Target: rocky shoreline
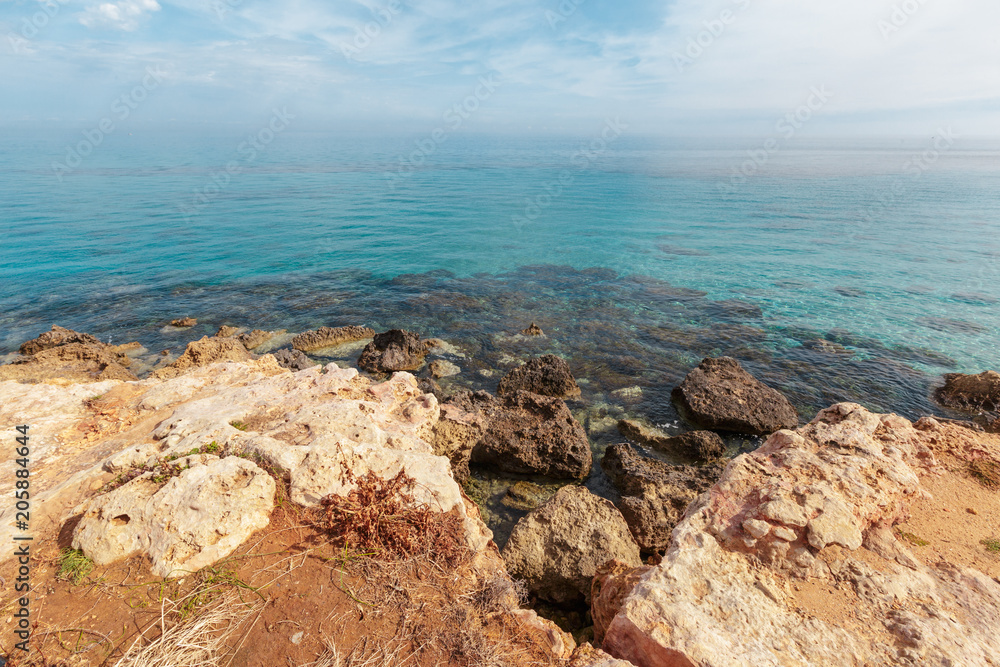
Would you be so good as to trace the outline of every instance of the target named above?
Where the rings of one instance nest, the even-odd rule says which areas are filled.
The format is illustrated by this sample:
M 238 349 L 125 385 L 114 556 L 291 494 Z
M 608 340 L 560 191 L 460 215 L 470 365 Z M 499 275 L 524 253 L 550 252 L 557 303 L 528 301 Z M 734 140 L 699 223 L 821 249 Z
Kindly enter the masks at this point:
M 992 664 L 1000 646 L 989 619 L 1000 613 L 1000 568 L 991 543 L 1000 550 L 1000 439 L 1000 374 L 948 375 L 935 395 L 943 406 L 968 414 L 970 421 L 924 418 L 914 423 L 843 402 L 821 412 L 804 427 L 788 399 L 728 357 L 707 357 L 669 392 L 688 429 L 668 434 L 636 415 L 599 413 L 579 401 L 586 378 L 576 378 L 564 358 L 544 353 L 493 377 L 495 391 L 471 390 L 453 382 L 470 356 L 454 344 L 396 328 L 382 333 L 357 325 L 295 333 L 228 327 L 189 343 L 181 355 L 153 354 L 138 342 L 111 346 L 87 334 L 56 327 L 21 345 L 18 357 L 0 367 L 0 424 L 5 432 L 28 422 L 35 444 L 33 524 L 59 553 L 77 553 L 98 568 L 142 561 L 152 577 L 178 579 L 225 560 L 274 528 L 276 513 L 287 505 L 306 513 L 371 497 L 371 489 L 395 483 L 397 517 L 421 508 L 421 525 L 461 526 L 444 532 L 468 555 L 467 580 L 525 587 L 527 598 L 506 600 L 481 626 L 508 622 L 548 664 L 627 666 L 757 664 Z M 954 497 L 979 504 L 954 509 L 975 525 L 967 536 L 940 537 L 940 544 L 963 543 L 961 556 L 925 559 L 919 549 L 939 544 L 898 528 L 922 513 L 929 480 L 944 480 Z M 854 615 L 834 616 L 811 596 L 817 587 Z M 733 458 L 732 437 L 764 439 L 761 447 Z M 605 437 L 618 442 L 595 448 L 591 423 L 596 418 Z M 529 339 L 546 335 L 534 322 L 516 335 Z M 354 515 L 327 512 L 327 529 Z M 448 664 L 489 664 L 475 661 L 452 652 Z M 183 330 L 198 323 L 182 317 L 166 325 Z M 333 356 L 354 358 L 356 364 L 315 362 Z M 526 602 L 563 627 L 518 606 Z M 14 536 L 8 520 L 0 532 Z

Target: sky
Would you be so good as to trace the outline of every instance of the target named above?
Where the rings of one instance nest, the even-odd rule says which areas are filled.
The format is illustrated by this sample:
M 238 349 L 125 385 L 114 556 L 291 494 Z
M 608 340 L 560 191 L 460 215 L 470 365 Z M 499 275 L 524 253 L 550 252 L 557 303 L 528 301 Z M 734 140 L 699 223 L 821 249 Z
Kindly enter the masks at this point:
M 671 136 L 735 136 L 773 131 L 785 118 L 813 135 L 927 135 L 949 126 L 963 136 L 1000 136 L 1000 4 L 994 0 L 674 0 L 654 2 L 649 0 L 373 0 L 367 1 L 261 0 L 0 0 L 0 126 L 39 125 L 92 126 L 128 105 L 128 123 L 207 128 L 266 121 L 276 110 L 294 115 L 297 128 L 382 132 L 417 130 L 461 116 L 464 130 L 503 132 L 580 132 L 617 117 L 633 130 Z

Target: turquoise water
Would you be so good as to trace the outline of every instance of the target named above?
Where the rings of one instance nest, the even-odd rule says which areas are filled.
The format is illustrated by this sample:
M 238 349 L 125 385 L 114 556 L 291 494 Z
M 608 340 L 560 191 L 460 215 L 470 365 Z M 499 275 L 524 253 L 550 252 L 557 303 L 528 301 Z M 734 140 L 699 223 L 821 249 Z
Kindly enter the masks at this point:
M 591 139 L 451 136 L 428 157 L 411 161 L 414 137 L 370 138 L 284 132 L 249 162 L 239 146 L 247 135 L 235 132 L 206 137 L 176 132 L 109 136 L 60 181 L 51 167 L 82 134 L 29 132 L 0 138 L 0 355 L 56 322 L 118 341 L 139 339 L 151 347 L 174 347 L 224 323 L 295 330 L 322 324 L 408 326 L 464 344 L 485 368 L 506 352 L 524 353 L 502 336 L 536 320 L 551 334 L 542 347 L 563 353 L 594 378 L 589 390 L 599 399 L 628 384 L 647 388 L 640 409 L 665 422 L 673 417 L 663 390 L 706 353 L 731 353 L 792 396 L 803 415 L 832 399 L 851 398 L 911 415 L 929 411 L 928 388 L 943 371 L 975 372 L 1000 366 L 1000 143 L 965 140 L 913 163 L 933 145 L 932 139 L 802 143 L 773 155 L 749 179 L 732 179 L 758 140 L 672 142 L 624 134 L 603 151 L 580 155 Z M 160 331 L 165 321 L 185 314 L 200 318 L 199 330 L 180 339 Z M 841 343 L 845 352 L 817 351 L 816 340 Z M 230 160 L 240 168 L 234 176 L 221 176 Z

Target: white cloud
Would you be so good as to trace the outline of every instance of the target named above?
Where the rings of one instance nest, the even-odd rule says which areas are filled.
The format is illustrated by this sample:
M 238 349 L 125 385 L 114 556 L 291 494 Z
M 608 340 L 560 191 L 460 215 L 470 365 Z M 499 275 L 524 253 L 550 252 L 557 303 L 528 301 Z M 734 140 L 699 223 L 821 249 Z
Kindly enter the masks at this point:
M 120 30 L 133 31 L 139 26 L 139 22 L 147 13 L 159 11 L 161 7 L 156 0 L 122 0 L 116 3 L 104 3 L 94 6 L 88 7 L 80 18 L 80 23 L 87 27 L 93 28 L 100 27 L 109 27 Z

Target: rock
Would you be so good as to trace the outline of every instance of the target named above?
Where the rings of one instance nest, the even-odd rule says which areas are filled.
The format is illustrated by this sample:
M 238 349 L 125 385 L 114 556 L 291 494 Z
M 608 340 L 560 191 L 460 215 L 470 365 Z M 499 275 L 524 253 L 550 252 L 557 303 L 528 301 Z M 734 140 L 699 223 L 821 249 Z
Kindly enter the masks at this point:
M 441 386 L 432 378 L 426 377 L 418 378 L 418 386 L 422 392 L 432 394 L 440 401 L 445 400 L 446 396 Z
M 256 358 L 238 341 L 231 338 L 220 338 L 204 336 L 199 340 L 188 343 L 185 352 L 167 367 L 154 371 L 152 375 L 160 380 L 178 376 L 193 368 L 226 361 L 248 361 Z
M 510 486 L 501 501 L 506 506 L 517 510 L 528 511 L 535 509 L 551 496 L 551 492 L 540 486 L 529 482 L 519 481 Z
M 170 326 L 181 328 L 189 328 L 195 326 L 198 322 L 196 318 L 186 317 L 173 320 L 170 322 Z
M 561 399 L 520 391 L 516 391 L 504 397 L 494 398 L 483 392 L 477 392 L 477 405 L 470 406 L 470 410 L 478 410 L 485 416 L 485 432 L 472 451 L 472 462 L 490 466 L 506 472 L 522 474 L 536 474 L 561 479 L 581 479 L 589 475 L 593 461 L 591 449 L 585 432 Z
M 440 418 L 434 427 L 432 443 L 435 455 L 445 456 L 449 459 L 453 476 L 460 484 L 469 479 L 469 462 L 472 450 L 485 431 L 483 418 L 477 412 L 467 412 L 460 407 L 446 402 L 440 406 Z
M 531 360 L 525 364 L 509 372 L 500 382 L 498 388 L 498 394 L 502 396 L 510 394 L 517 390 L 527 391 L 542 395 L 563 398 L 568 397 L 579 396 L 581 392 L 566 362 L 558 356 L 549 354 Z
M 440 378 L 453 376 L 461 373 L 461 368 L 454 364 L 446 360 L 439 359 L 431 362 L 429 365 L 430 372 L 434 378 Z
M 370 328 L 352 325 L 337 328 L 323 327 L 316 330 L 305 332 L 296 336 L 292 340 L 292 347 L 303 352 L 309 352 L 324 348 L 331 347 L 345 343 L 370 338 L 375 335 L 375 331 Z
M 916 559 L 890 529 L 910 514 L 910 505 L 924 493 L 919 478 L 949 474 L 937 464 L 936 452 L 953 456 L 1000 456 L 999 444 L 971 430 L 926 419 L 914 425 L 895 415 L 876 415 L 855 404 L 840 404 L 823 411 L 804 428 L 775 432 L 757 451 L 734 458 L 713 488 L 697 499 L 674 530 L 669 549 L 660 564 L 617 585 L 631 590 L 606 629 L 603 649 L 640 667 L 659 665 L 728 665 L 805 667 L 810 665 L 989 664 L 1000 648 L 995 619 L 1000 605 L 1000 584 L 980 572 L 941 560 L 943 553 Z M 608 618 L 608 610 L 594 610 L 595 622 Z M 799 591 L 800 580 L 808 580 L 811 594 Z
M 280 349 L 270 353 L 281 367 L 295 372 L 319 365 L 312 361 L 302 352 L 297 349 Z
M 421 366 L 427 353 L 427 347 L 416 334 L 405 330 L 395 329 L 374 336 L 374 340 L 364 348 L 358 361 L 359 367 L 372 372 L 380 373 L 415 370 Z
M 542 329 L 536 324 L 532 322 L 529 327 L 521 331 L 522 334 L 528 336 L 543 336 L 545 335 Z
M 99 343 L 95 345 L 74 342 L 54 347 L 41 349 L 30 356 L 16 358 L 12 363 L 0 366 L 0 380 L 14 380 L 27 383 L 48 382 L 64 383 L 75 382 L 91 382 L 109 380 L 137 380 L 136 376 L 126 368 L 131 362 L 126 355 L 116 352 L 113 347 Z
M 635 385 L 633 386 L 620 388 L 612 391 L 611 395 L 627 403 L 634 403 L 640 401 L 643 395 L 643 391 L 641 386 Z
M 648 566 L 635 567 L 631 564 L 615 560 L 611 560 L 599 567 L 592 581 L 591 596 L 591 612 L 594 626 L 594 639 L 599 644 L 603 642 L 606 630 L 641 577 L 652 568 Z
M 50 331 L 43 333 L 36 338 L 23 343 L 19 349 L 20 354 L 30 356 L 41 351 L 73 343 L 89 346 L 103 347 L 105 345 L 92 335 L 78 332 L 55 325 L 53 325 Z
M 239 334 L 236 338 L 249 350 L 253 350 L 276 336 L 283 334 L 285 330 L 275 331 L 267 331 L 255 329 L 251 331 Z
M 236 456 L 193 465 L 161 486 L 150 479 L 148 473 L 89 503 L 73 533 L 72 547 L 81 550 L 98 565 L 106 565 L 139 552 L 147 554 L 152 562 L 152 574 L 161 577 L 174 577 L 198 570 L 229 555 L 252 534 L 268 525 L 270 513 L 274 505 L 275 483 L 265 472 L 251 462 Z
M 631 419 L 620 419 L 617 424 L 619 432 L 626 438 L 653 449 L 691 460 L 709 460 L 722 457 L 725 453 L 725 444 L 716 433 L 709 431 L 693 431 L 671 436 L 656 428 Z
M 980 410 L 995 411 L 1000 410 L 1000 373 L 993 371 L 988 371 L 975 375 L 968 375 L 953 373 L 944 375 L 945 384 L 935 392 L 936 398 L 942 405 L 961 410 Z
M 593 495 L 585 488 L 571 485 L 562 488 L 549 501 L 520 520 L 514 528 L 502 554 L 511 577 L 525 580 L 530 591 L 544 599 L 557 604 L 571 604 L 590 599 L 591 582 L 599 567 L 609 560 L 616 559 L 634 567 L 641 565 L 638 548 L 633 540 L 621 515 L 611 502 Z
M 608 447 L 600 465 L 622 496 L 618 506 L 636 541 L 644 553 L 663 550 L 669 543 L 672 530 L 681 519 L 690 503 L 712 486 L 722 473 L 725 465 L 720 462 L 701 467 L 689 466 L 676 466 L 641 456 L 628 444 L 618 444 Z
M 614 658 L 603 651 L 595 648 L 588 643 L 578 646 L 573 653 L 567 667 L 635 667 L 632 663 Z
M 216 331 L 215 337 L 220 338 L 226 338 L 231 337 L 238 333 L 241 330 L 237 327 L 223 325 Z
M 570 658 L 576 648 L 576 644 L 572 635 L 560 629 L 558 625 L 550 620 L 539 616 L 536 611 L 529 609 L 514 609 L 509 612 L 511 617 L 517 621 L 520 626 L 520 636 L 541 646 L 545 647 L 547 653 L 562 662 Z
M 767 435 L 782 428 L 794 428 L 798 423 L 797 413 L 785 397 L 777 391 L 761 383 L 743 369 L 739 362 L 729 357 L 705 358 L 698 367 L 689 373 L 681 385 L 672 390 L 672 398 L 683 418 L 696 426 L 710 430 L 727 431 L 752 435 Z

